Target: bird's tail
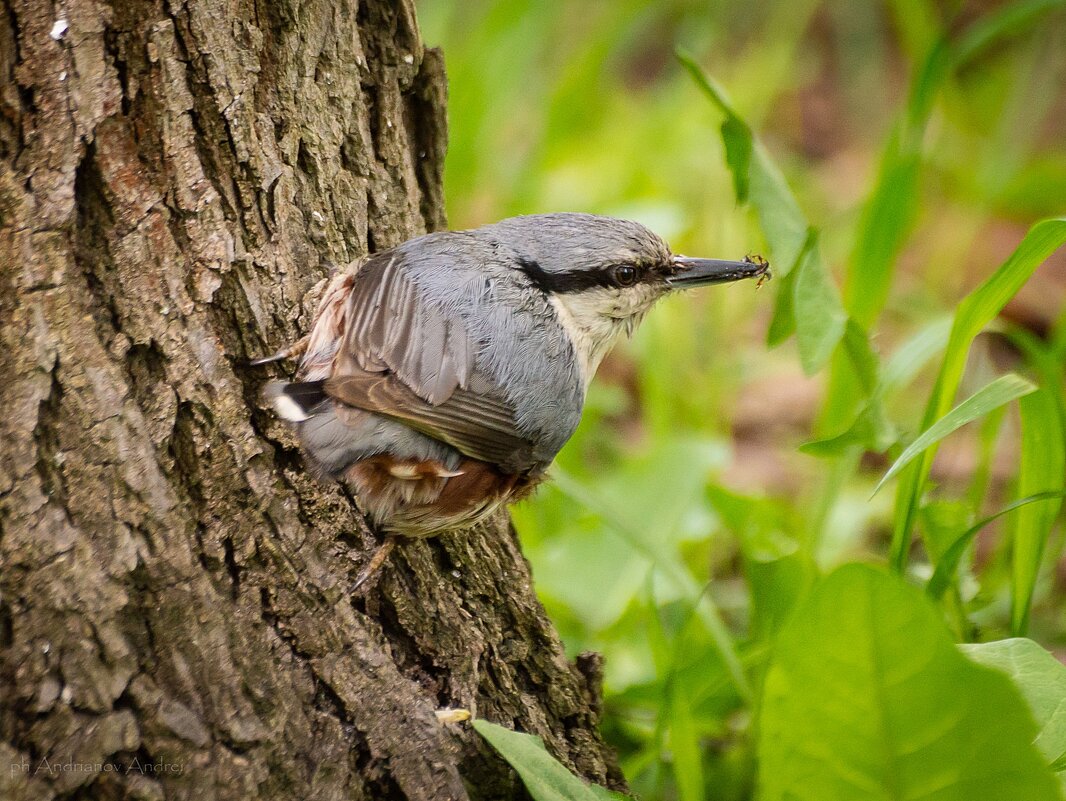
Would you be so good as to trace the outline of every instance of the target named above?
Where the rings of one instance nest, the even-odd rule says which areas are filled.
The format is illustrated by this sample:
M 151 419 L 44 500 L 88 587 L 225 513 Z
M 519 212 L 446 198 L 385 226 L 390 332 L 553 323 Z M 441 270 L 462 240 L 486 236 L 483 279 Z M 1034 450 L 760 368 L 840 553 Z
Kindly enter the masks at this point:
M 329 407 L 325 402 L 329 399 L 324 389 L 325 380 L 306 382 L 270 382 L 263 392 L 280 417 L 291 422 L 301 422 Z

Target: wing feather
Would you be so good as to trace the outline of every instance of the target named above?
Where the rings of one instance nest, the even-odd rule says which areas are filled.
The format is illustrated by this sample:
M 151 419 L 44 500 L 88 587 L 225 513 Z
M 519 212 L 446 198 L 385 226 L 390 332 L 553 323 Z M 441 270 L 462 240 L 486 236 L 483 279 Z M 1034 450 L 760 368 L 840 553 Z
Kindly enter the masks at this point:
M 478 345 L 472 341 L 460 316 L 424 299 L 414 281 L 405 273 L 402 254 L 387 252 L 372 258 L 357 272 L 347 306 L 347 327 L 330 376 L 324 385 L 326 393 L 342 403 L 395 419 L 450 445 L 472 458 L 525 470 L 532 466 L 532 443 L 517 429 L 514 411 L 484 374 L 475 374 Z M 470 384 L 477 383 L 476 391 L 471 391 Z

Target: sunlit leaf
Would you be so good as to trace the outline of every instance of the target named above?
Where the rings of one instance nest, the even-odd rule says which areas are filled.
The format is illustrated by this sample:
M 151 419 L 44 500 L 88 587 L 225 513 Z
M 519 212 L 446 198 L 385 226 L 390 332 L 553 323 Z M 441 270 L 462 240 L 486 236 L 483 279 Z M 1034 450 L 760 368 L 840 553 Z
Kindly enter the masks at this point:
M 874 494 L 889 480 L 925 451 L 959 428 L 983 416 L 1009 402 L 1037 390 L 1036 385 L 1013 373 L 999 377 L 972 395 L 920 434 L 903 452 L 875 487 Z
M 1021 697 L 1005 676 L 973 664 L 956 649 L 935 608 L 904 581 L 870 567 L 848 564 L 817 584 L 780 632 L 765 683 L 759 741 L 761 801 L 897 801 L 930 797 L 942 801 L 1047 801 L 1060 798 L 1054 778 L 1032 742 L 1037 731 Z
M 967 656 L 980 663 L 1003 672 L 1010 676 L 1026 701 L 1039 729 L 1035 744 L 1044 755 L 1049 763 L 1053 763 L 1066 753 L 1066 667 L 1050 653 L 1035 642 L 1023 637 L 978 644 L 965 644 L 960 647 Z

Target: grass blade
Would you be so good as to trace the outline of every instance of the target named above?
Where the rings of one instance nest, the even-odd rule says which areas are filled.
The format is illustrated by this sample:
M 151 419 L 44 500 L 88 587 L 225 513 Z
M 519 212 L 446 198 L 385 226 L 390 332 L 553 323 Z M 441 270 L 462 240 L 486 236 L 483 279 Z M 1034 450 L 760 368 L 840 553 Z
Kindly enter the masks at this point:
M 1061 489 L 1066 483 L 1066 459 L 1063 428 L 1058 406 L 1050 388 L 1044 388 L 1020 401 L 1022 439 L 1021 446 L 1021 463 L 1017 494 L 1024 496 Z M 1027 630 L 1032 599 L 1046 542 L 1061 506 L 1061 500 L 1057 498 L 1033 505 L 1028 505 L 1016 515 L 1013 537 L 1011 626 L 1014 636 L 1023 636 Z
M 670 747 L 673 758 L 673 768 L 680 801 L 703 801 L 705 797 L 701 752 L 698 732 L 693 718 L 690 699 L 680 696 L 676 687 L 671 690 L 670 707 L 671 711 L 670 728 Z
M 938 562 L 935 570 L 926 587 L 927 594 L 934 599 L 939 599 L 949 587 L 964 553 L 969 544 L 983 528 L 1000 517 L 1015 510 L 1038 502 L 1066 497 L 1066 489 L 1052 492 L 1044 492 L 1026 497 L 1011 503 L 991 515 L 987 516 L 964 531 L 948 548 Z
M 1066 218 L 1052 218 L 1035 224 L 1012 255 L 987 280 L 968 295 L 958 307 L 940 371 L 924 415 L 923 427 L 928 427 L 949 410 L 961 380 L 971 343 L 984 327 L 996 317 L 1003 307 L 1046 259 L 1066 241 Z M 894 530 L 890 551 L 890 562 L 897 571 L 902 571 L 905 566 L 909 542 L 921 495 L 936 449 L 935 442 L 907 471 L 897 493 Z
M 1017 35 L 1031 28 L 1047 12 L 1066 7 L 1066 0 L 1029 0 L 1025 1 L 1009 3 L 997 12 L 986 15 L 968 29 L 957 45 L 955 59 L 957 66 L 964 66 L 991 46 L 1008 36 Z
M 886 302 L 892 281 L 896 259 L 906 240 L 917 214 L 919 199 L 919 181 L 923 135 L 937 95 L 950 72 L 949 50 L 941 39 L 931 47 L 911 86 L 907 106 L 883 155 L 878 183 L 864 208 L 845 286 L 845 304 L 849 313 L 866 329 L 872 325 Z
M 900 346 L 884 365 L 882 378 L 886 392 L 897 392 L 907 386 L 924 367 L 946 348 L 951 328 L 952 321 L 950 316 L 945 316 L 927 325 Z
M 907 447 L 878 483 L 873 494 L 911 462 L 957 429 L 985 415 L 1008 402 L 1033 392 L 1037 389 L 1036 385 L 1015 374 L 1011 373 L 996 379 L 975 393 L 926 429 Z

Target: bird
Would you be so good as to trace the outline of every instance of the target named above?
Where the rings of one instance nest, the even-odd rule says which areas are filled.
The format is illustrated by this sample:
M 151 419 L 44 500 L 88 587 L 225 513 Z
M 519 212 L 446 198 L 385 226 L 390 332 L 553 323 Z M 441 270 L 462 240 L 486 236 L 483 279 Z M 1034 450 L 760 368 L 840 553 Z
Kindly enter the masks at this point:
M 747 278 L 769 279 L 770 266 L 761 256 L 735 261 L 675 256 L 663 239 L 638 222 L 582 213 L 552 213 L 514 217 L 474 229 L 428 233 L 367 257 L 329 279 L 305 338 L 252 364 L 300 358 L 294 381 L 270 381 L 264 392 L 279 417 L 293 424 L 306 462 L 318 477 L 347 484 L 384 542 L 356 580 L 355 590 L 381 565 L 398 538 L 420 538 L 470 528 L 503 507 L 530 494 L 579 423 L 588 387 L 601 361 L 617 341 L 631 334 L 657 301 L 672 292 Z

